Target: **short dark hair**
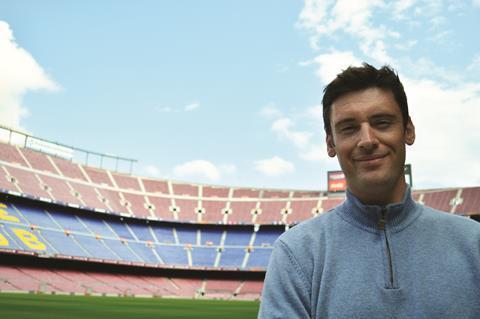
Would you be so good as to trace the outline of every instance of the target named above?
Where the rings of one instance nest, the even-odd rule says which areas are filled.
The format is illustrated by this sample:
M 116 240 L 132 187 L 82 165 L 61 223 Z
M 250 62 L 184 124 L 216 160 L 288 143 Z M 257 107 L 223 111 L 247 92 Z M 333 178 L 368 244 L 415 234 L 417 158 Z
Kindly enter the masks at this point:
M 405 129 L 408 122 L 409 116 L 407 98 L 402 84 L 397 74 L 390 66 L 386 65 L 378 69 L 367 63 L 363 63 L 361 67 L 355 67 L 351 66 L 337 75 L 335 79 L 326 86 L 324 90 L 324 95 L 322 100 L 324 127 L 327 135 L 332 133 L 330 120 L 332 103 L 338 98 L 349 93 L 373 87 L 377 87 L 382 89 L 391 91 L 395 100 L 399 106 L 402 114 L 403 122 Z

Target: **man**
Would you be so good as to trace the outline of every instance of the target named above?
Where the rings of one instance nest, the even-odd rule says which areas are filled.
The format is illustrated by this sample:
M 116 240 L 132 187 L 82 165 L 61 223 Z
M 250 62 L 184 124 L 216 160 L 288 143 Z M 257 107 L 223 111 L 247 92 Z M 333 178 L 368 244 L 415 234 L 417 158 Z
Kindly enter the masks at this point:
M 332 210 L 295 226 L 280 237 L 275 244 L 266 275 L 259 318 L 472 318 L 480 318 L 480 224 L 467 218 L 437 211 L 414 202 L 404 176 L 405 150 L 407 145 L 413 145 L 415 138 L 415 129 L 408 112 L 407 98 L 397 74 L 387 66 L 378 69 L 364 63 L 362 67 L 350 67 L 338 75 L 324 90 L 323 110 L 328 156 L 337 157 L 347 181 L 346 201 Z

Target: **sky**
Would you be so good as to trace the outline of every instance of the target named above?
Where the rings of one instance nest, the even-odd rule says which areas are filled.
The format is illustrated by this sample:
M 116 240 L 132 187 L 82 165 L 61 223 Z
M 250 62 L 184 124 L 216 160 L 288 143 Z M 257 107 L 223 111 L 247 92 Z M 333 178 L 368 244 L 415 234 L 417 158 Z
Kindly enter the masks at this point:
M 416 0 L 390 1 L 373 0 L 237 1 L 166 1 L 48 1 L 2 0 L 0 4 L 0 124 L 46 139 L 88 150 L 136 159 L 133 171 L 137 175 L 207 184 L 288 189 L 326 190 L 327 171 L 339 169 L 337 159 L 327 157 L 321 107 L 323 89 L 341 70 L 365 61 L 378 67 L 388 63 L 398 72 L 407 92 L 410 111 L 417 135 L 415 143 L 407 148 L 407 163 L 412 164 L 413 186 L 418 189 L 480 185 L 480 40 L 480 1 Z

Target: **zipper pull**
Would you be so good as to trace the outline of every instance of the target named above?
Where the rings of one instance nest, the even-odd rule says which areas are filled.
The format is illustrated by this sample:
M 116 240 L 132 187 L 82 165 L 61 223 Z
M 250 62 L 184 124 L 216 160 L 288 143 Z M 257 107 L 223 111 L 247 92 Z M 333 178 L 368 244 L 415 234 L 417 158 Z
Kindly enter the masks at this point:
M 379 221 L 378 226 L 380 230 L 384 230 L 385 228 L 385 220 L 386 208 L 384 207 L 382 207 L 381 211 L 381 215 Z

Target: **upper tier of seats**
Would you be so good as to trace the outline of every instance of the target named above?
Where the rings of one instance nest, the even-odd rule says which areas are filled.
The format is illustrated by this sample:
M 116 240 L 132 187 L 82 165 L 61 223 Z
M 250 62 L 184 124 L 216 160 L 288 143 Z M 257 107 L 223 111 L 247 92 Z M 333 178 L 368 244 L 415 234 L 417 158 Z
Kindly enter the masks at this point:
M 318 191 L 278 190 L 241 188 L 183 183 L 175 181 L 147 178 L 86 166 L 21 147 L 0 143 L 0 192 L 14 194 L 81 208 L 146 219 L 196 223 L 227 224 L 294 224 L 328 210 L 343 201 L 342 195 L 331 195 Z M 415 191 L 414 196 L 415 200 L 438 209 L 462 215 L 480 215 L 480 187 L 441 190 Z

